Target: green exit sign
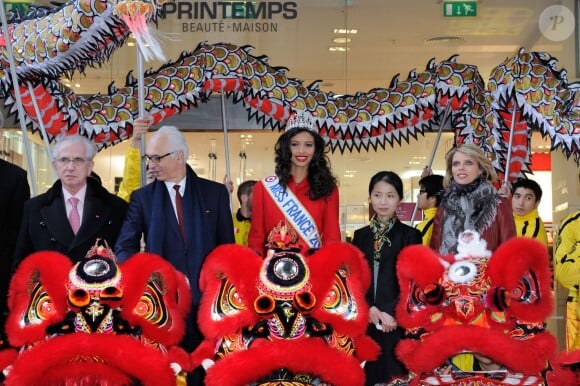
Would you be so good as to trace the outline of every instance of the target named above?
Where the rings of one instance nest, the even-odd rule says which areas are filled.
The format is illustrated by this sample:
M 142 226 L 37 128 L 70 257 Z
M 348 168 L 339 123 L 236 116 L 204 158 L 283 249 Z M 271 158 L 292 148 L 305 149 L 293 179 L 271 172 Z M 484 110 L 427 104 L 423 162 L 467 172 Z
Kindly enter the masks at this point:
M 443 1 L 443 15 L 446 17 L 464 17 L 469 16 L 469 17 L 477 15 L 477 1 Z

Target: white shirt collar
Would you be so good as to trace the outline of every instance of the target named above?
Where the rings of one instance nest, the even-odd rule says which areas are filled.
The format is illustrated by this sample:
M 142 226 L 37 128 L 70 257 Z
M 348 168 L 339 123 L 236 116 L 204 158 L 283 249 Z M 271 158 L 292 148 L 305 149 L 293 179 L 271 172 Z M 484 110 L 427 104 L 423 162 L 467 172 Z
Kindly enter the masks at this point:
M 184 176 L 184 178 L 178 182 L 177 183 L 180 187 L 179 189 L 181 196 L 184 196 L 186 183 L 186 176 Z M 173 186 L 177 184 L 176 183 L 167 181 L 164 181 L 165 185 L 173 198 L 174 191 L 175 193 Z
M 83 207 L 84 202 L 86 194 L 87 187 L 86 183 L 77 193 L 73 195 L 63 186 L 62 189 L 64 200 L 67 204 L 68 203 L 68 199 L 72 197 L 75 197 L 80 200 L 78 206 Z

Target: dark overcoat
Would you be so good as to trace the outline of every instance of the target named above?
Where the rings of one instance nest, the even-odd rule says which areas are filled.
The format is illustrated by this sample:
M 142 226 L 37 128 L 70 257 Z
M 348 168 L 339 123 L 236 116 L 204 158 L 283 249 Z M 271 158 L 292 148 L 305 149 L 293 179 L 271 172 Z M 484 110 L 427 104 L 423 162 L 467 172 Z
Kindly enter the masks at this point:
M 396 318 L 395 309 L 400 296 L 400 289 L 396 272 L 397 258 L 402 249 L 409 245 L 422 243 L 421 233 L 416 229 L 406 225 L 397 220 L 387 235 L 391 244 L 383 243 L 377 278 L 372 280 L 372 284 L 366 294 L 366 299 L 369 306 L 375 306 L 380 310 Z M 395 358 L 394 349 L 403 335 L 403 329 L 399 327 L 394 331 L 387 333 L 380 332 L 374 325 L 369 324 L 367 332 L 381 347 L 381 353 L 377 361 L 365 363 L 366 385 L 373 385 L 380 383 L 386 383 L 391 377 L 405 375 L 407 371 L 402 364 Z M 355 231 L 352 243 L 364 253 L 372 274 L 374 267 L 374 240 L 372 232 L 368 225 Z
M 26 202 L 15 253 L 14 267 L 23 259 L 33 252 L 45 250 L 57 251 L 69 257 L 74 264 L 84 258 L 89 250 L 95 243 L 98 238 L 105 240 L 112 249 L 119 234 L 127 209 L 127 204 L 124 200 L 109 192 L 95 180 L 87 177 L 87 188 L 84 202 L 82 223 L 76 235 L 73 232 L 68 219 L 60 180 L 56 181 L 48 191 L 33 198 Z
M 157 180 L 133 192 L 123 227 L 115 248 L 116 254 L 121 263 L 140 250 L 142 235 L 145 239 L 145 251 L 160 255 L 188 277 L 192 294 L 192 310 L 188 318 L 186 334 L 182 347 L 191 352 L 201 341 L 201 336 L 196 326 L 196 309 L 200 299 L 199 278 L 201 267 L 206 256 L 218 245 L 234 242 L 233 225 L 229 201 L 229 193 L 223 184 L 198 177 L 191 168 L 187 165 L 185 193 L 182 200 L 186 238 L 184 242 L 165 182 Z
M 11 268 L 13 261 L 13 256 L 23 213 L 24 204 L 30 197 L 30 189 L 27 178 L 27 172 L 18 166 L 4 160 L 0 159 L 0 178 L 2 182 L 0 184 L 0 323 L 2 323 L 7 312 L 6 303 Z

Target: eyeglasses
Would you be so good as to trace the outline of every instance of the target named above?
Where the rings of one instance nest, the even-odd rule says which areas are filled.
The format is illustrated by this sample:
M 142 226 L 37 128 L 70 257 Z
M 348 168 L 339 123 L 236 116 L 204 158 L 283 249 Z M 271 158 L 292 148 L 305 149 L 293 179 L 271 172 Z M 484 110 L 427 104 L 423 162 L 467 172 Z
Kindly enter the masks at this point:
M 62 166 L 67 166 L 68 164 L 72 162 L 72 163 L 75 167 L 79 167 L 83 165 L 87 160 L 83 158 L 79 157 L 71 158 L 65 157 L 61 157 L 56 160 L 59 165 Z
M 173 152 L 169 152 L 163 155 L 153 155 L 151 156 L 147 155 L 143 155 L 142 158 L 146 163 L 147 164 L 152 161 L 153 163 L 158 164 L 160 163 L 162 159 L 176 152 L 177 151 L 171 151 Z

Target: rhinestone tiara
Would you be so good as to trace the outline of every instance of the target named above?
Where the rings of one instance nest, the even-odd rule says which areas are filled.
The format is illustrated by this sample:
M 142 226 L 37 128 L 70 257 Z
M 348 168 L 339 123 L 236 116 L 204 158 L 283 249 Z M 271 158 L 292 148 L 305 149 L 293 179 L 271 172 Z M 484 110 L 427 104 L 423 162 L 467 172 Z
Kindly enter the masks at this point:
M 311 114 L 305 111 L 301 111 L 293 114 L 287 121 L 285 131 L 295 128 L 302 128 L 307 129 L 314 132 L 318 132 L 315 126 L 315 122 Z

